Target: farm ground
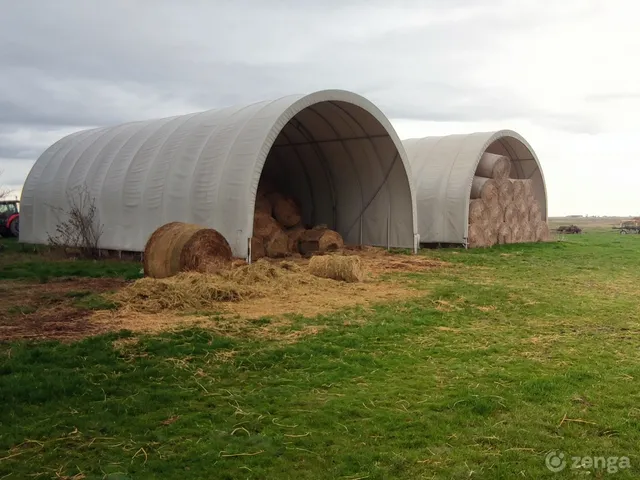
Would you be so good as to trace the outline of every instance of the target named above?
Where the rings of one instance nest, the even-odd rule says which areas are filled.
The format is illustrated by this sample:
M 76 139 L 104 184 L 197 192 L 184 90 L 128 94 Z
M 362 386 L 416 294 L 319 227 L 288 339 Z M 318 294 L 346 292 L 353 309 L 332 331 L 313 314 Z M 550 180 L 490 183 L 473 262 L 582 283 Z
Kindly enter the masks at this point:
M 0 478 L 341 478 L 345 479 L 408 478 L 552 478 L 592 473 L 596 479 L 608 476 L 607 470 L 567 466 L 560 475 L 545 468 L 545 455 L 554 449 L 570 456 L 629 457 L 631 468 L 614 472 L 616 478 L 637 478 L 640 465 L 640 410 L 637 403 L 640 372 L 640 310 L 637 299 L 640 265 L 640 235 L 621 236 L 602 228 L 547 244 L 513 245 L 474 251 L 451 249 L 422 251 L 425 268 L 390 268 L 376 273 L 407 295 L 372 295 L 366 303 L 334 305 L 332 310 L 305 315 L 306 299 L 297 302 L 292 314 L 195 312 L 182 315 L 204 319 L 197 327 L 187 322 L 177 331 L 147 333 L 91 320 L 97 315 L 119 317 L 109 293 L 139 275 L 139 265 L 127 262 L 86 262 L 48 259 L 11 243 L 0 255 L 0 287 L 3 298 L 0 327 L 0 404 Z M 174 311 L 169 321 L 175 325 L 181 316 Z

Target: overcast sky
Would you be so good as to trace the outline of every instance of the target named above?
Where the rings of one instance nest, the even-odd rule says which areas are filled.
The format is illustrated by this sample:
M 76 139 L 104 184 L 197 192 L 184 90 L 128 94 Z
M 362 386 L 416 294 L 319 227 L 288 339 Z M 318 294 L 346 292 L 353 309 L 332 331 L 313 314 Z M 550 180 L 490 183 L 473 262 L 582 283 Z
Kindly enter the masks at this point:
M 35 159 L 51 144 L 65 134 L 85 128 L 184 113 L 329 88 L 350 89 L 372 100 L 390 117 L 401 138 L 501 129 L 515 129 L 529 141 L 539 156 L 547 182 L 550 214 L 640 215 L 640 50 L 639 5 L 633 0 L 429 0 L 414 1 L 330 0 L 311 2 L 288 0 L 172 1 L 0 0 L 0 171 L 0 183 L 19 191 Z

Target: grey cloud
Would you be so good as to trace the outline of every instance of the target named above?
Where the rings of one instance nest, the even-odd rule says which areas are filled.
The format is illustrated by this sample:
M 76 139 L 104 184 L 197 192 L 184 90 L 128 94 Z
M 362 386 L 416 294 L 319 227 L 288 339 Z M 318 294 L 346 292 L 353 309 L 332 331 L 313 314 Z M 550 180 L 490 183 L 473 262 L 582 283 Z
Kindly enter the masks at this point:
M 27 124 L 109 124 L 156 115 L 145 104 L 121 105 L 104 90 L 113 89 L 151 97 L 155 103 L 195 103 L 194 108 L 208 108 L 330 87 L 352 89 L 367 95 L 371 83 L 385 84 L 388 93 L 385 103 L 394 103 L 394 94 L 411 88 L 422 92 L 413 102 L 424 105 L 426 119 L 441 95 L 423 88 L 430 85 L 425 80 L 451 84 L 457 91 L 466 86 L 468 95 L 481 91 L 464 80 L 475 63 L 487 57 L 506 29 L 522 28 L 521 22 L 532 20 L 502 7 L 504 2 L 484 2 L 480 9 L 475 2 L 402 2 L 407 10 L 400 21 L 394 20 L 397 10 L 374 9 L 366 2 L 337 2 L 333 9 L 286 2 L 231 2 L 199 3 L 195 9 L 165 1 L 152 8 L 137 8 L 126 2 L 111 2 L 112 8 L 97 10 L 80 1 L 38 5 L 38 15 L 33 15 L 33 1 L 14 5 L 14 16 L 34 29 L 31 35 L 16 35 L 16 22 L 7 14 L 1 33 L 8 48 L 0 49 L 0 62 L 5 66 L 0 76 L 1 92 L 11 92 L 11 99 L 0 93 L 1 122 L 18 118 Z M 427 6 L 434 24 L 399 27 L 414 15 L 424 14 Z M 362 26 L 370 18 L 377 20 L 384 28 Z M 187 106 L 167 107 L 169 113 L 182 113 Z M 457 20 L 455 10 L 474 12 Z M 439 21 L 444 14 L 453 15 L 451 21 Z M 490 20 L 495 28 L 487 29 L 484 23 Z M 21 98 L 20 91 L 26 91 L 27 98 Z M 472 109 L 463 116 L 472 116 Z
M 529 99 L 519 98 L 515 93 L 480 84 L 473 74 L 476 68 L 492 57 L 495 48 L 511 32 L 522 32 L 538 22 L 558 22 L 567 8 L 562 2 L 542 9 L 516 0 L 422 0 L 393 2 L 362 0 L 302 2 L 292 0 L 254 1 L 175 2 L 166 0 L 114 1 L 99 3 L 65 0 L 54 2 L 26 1 L 5 3 L 0 20 L 0 128 L 17 127 L 31 132 L 29 136 L 0 137 L 0 158 L 25 163 L 55 139 L 55 132 L 171 115 L 328 88 L 349 89 L 368 97 L 392 118 L 458 121 L 506 120 L 525 117 L 557 128 L 594 130 L 597 126 L 573 117 L 539 110 Z M 579 7 L 570 13 L 585 14 L 591 7 Z

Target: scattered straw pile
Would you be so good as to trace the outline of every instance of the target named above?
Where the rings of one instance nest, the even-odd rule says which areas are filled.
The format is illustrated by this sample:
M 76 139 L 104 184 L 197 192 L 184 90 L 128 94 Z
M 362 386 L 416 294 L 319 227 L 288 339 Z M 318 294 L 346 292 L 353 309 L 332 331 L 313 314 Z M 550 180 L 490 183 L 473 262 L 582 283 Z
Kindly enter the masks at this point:
M 360 282 L 364 280 L 365 274 L 360 257 L 356 255 L 325 255 L 323 256 L 314 256 L 310 259 L 309 266 L 309 272 L 315 276 L 348 282 Z
M 472 182 L 469 206 L 469 224 L 467 242 L 469 247 L 485 247 L 497 244 L 543 241 L 549 240 L 548 224 L 542 218 L 541 208 L 534 196 L 532 181 L 527 179 L 512 179 L 508 178 L 511 167 L 510 161 L 507 157 L 485 153 L 481 159 Z
M 211 308 L 212 304 L 216 302 L 235 301 L 255 296 L 256 292 L 250 287 L 231 282 L 218 275 L 209 275 L 191 272 L 177 274 L 172 277 L 159 279 L 149 278 L 140 279 L 117 292 L 113 299 L 123 307 L 134 311 L 157 312 L 164 310 L 199 310 Z
M 152 313 L 167 310 L 211 310 L 218 302 L 232 302 L 254 298 L 264 297 L 284 289 L 311 288 L 320 280 L 295 263 L 283 261 L 278 264 L 261 259 L 250 265 L 246 264 L 223 270 L 213 274 L 205 274 L 193 272 L 184 272 L 168 278 L 157 279 L 151 278 L 140 279 L 113 294 L 113 299 L 124 309 L 132 311 Z
M 213 272 L 225 267 L 230 261 L 232 256 L 231 249 L 227 241 L 219 232 L 197 225 L 178 222 L 172 222 L 157 229 L 150 237 L 145 246 L 143 266 L 145 275 L 157 278 L 165 278 L 183 271 Z

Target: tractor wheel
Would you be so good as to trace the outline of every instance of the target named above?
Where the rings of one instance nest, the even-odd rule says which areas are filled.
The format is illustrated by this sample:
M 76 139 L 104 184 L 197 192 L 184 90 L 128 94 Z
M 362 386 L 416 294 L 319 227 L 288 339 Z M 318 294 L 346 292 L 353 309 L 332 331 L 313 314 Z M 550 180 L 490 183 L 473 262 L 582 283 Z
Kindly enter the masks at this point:
M 10 231 L 13 236 L 17 238 L 18 236 L 19 238 L 19 218 L 15 218 L 17 219 L 13 220 L 10 226 Z
M 623 228 L 620 232 L 620 234 L 627 234 L 628 232 L 624 229 Z

